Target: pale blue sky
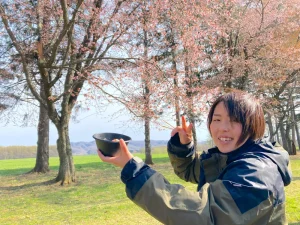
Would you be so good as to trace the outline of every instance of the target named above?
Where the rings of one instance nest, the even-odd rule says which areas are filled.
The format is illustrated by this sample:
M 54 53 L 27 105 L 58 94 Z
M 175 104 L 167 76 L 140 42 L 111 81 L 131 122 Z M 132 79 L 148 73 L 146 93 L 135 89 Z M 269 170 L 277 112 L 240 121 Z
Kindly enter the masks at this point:
M 109 108 L 100 115 L 93 112 L 87 112 L 79 115 L 78 118 L 79 122 L 75 122 L 71 121 L 70 126 L 70 136 L 71 142 L 81 142 L 79 141 L 89 142 L 94 140 L 92 137 L 94 133 L 109 132 L 113 132 L 126 134 L 134 140 L 144 140 L 144 131 L 142 123 L 138 124 L 129 120 L 129 116 L 125 111 L 123 115 L 113 119 L 111 117 L 112 112 L 116 109 L 115 106 L 113 108 Z M 25 145 L 23 146 L 32 145 L 36 145 L 37 141 L 37 132 L 36 127 L 19 127 L 10 125 L 6 126 L 0 124 L 0 146 Z M 151 131 L 151 140 L 168 140 L 170 137 L 171 130 L 164 129 L 164 130 L 153 127 Z M 197 127 L 198 140 L 202 141 L 207 139 L 209 135 L 204 124 L 200 127 Z M 51 124 L 50 131 L 50 144 L 56 144 L 57 132 L 55 127 Z M 169 122 L 175 125 L 175 122 Z

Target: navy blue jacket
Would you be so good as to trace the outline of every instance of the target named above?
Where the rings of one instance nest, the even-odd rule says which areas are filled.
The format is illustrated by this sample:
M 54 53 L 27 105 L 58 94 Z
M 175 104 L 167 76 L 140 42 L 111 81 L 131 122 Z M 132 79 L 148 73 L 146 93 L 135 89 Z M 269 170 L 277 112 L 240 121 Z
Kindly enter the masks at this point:
M 267 142 L 249 140 L 237 150 L 226 154 L 221 153 L 217 148 L 211 148 L 200 155 L 194 152 L 193 142 L 187 145 L 181 145 L 177 134 L 168 142 L 168 153 L 175 173 L 184 180 L 198 184 L 198 192 L 192 192 L 177 184 L 171 184 L 160 174 L 137 159 L 130 160 L 123 169 L 121 177 L 126 186 L 126 192 L 130 199 L 164 224 L 211 224 L 230 225 L 239 224 L 243 225 L 252 224 L 262 225 L 267 224 L 287 224 L 285 216 L 285 201 L 284 186 L 291 182 L 291 174 L 288 168 L 289 158 L 287 152 Z

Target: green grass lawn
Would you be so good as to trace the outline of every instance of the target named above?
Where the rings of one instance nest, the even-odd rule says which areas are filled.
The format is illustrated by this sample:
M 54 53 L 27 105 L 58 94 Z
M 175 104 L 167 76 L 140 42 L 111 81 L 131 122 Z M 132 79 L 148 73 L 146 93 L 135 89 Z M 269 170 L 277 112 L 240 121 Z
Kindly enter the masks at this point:
M 79 224 L 130 225 L 134 224 L 143 225 L 150 225 L 161 224 L 139 208 L 126 197 L 124 185 L 120 182 L 120 169 L 100 161 L 97 155 L 92 156 L 74 156 L 76 168 L 77 183 L 67 186 L 61 186 L 58 184 L 45 184 L 45 182 L 56 177 L 59 163 L 58 158 L 50 158 L 51 173 L 45 174 L 25 174 L 35 165 L 35 159 L 26 159 L 0 160 L 0 224 L 50 224 Z M 300 224 L 300 156 L 291 158 L 294 180 L 286 189 L 287 201 L 287 216 L 290 224 Z M 175 176 L 173 172 L 166 154 L 154 153 L 153 158 L 156 164 L 152 167 L 160 172 L 172 183 L 181 183 L 188 189 L 196 191 L 196 185 L 186 183 Z M 138 156 L 143 158 L 143 154 Z

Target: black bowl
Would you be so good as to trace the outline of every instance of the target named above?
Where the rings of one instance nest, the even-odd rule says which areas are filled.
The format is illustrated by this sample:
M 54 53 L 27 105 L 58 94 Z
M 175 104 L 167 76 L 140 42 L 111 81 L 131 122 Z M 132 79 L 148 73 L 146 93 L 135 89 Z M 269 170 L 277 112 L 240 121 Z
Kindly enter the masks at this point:
M 123 139 L 127 145 L 131 139 L 130 137 L 122 134 L 114 133 L 100 133 L 98 134 L 94 134 L 93 137 L 95 139 L 97 147 L 102 153 L 103 155 L 108 156 L 112 156 L 119 150 L 120 146 L 119 141 L 113 141 L 111 140 L 118 139 Z

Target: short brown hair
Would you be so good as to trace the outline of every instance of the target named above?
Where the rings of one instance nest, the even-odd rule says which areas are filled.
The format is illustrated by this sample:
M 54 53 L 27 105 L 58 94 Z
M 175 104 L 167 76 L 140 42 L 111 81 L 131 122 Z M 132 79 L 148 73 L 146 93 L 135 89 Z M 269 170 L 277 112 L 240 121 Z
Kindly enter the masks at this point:
M 207 120 L 207 125 L 210 132 L 210 126 L 215 109 L 219 102 L 223 102 L 231 120 L 237 121 L 242 124 L 242 132 L 237 144 L 243 143 L 248 136 L 250 139 L 255 140 L 262 138 L 264 134 L 265 128 L 265 122 L 263 110 L 258 100 L 249 94 L 239 91 L 235 91 L 233 92 L 227 93 L 217 98 L 210 109 Z

